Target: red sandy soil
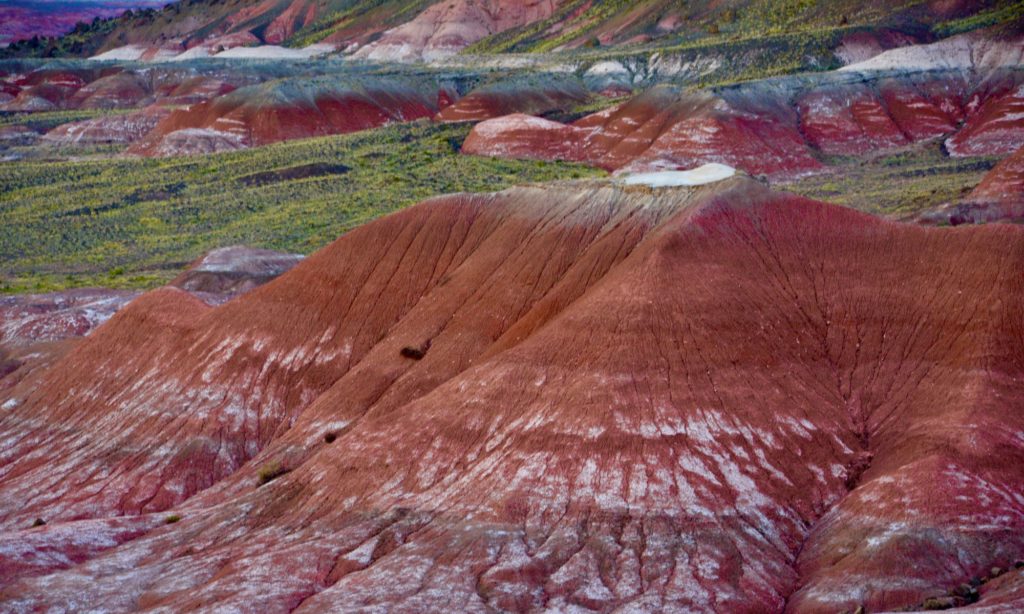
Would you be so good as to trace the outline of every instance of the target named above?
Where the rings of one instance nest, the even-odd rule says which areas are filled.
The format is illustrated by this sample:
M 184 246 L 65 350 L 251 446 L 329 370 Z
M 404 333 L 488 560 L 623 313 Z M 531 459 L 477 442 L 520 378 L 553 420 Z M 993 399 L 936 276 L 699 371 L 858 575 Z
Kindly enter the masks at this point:
M 443 196 L 356 229 L 265 286 L 215 309 L 174 288 L 139 297 L 34 380 L 0 392 L 0 596 L 13 612 L 45 609 L 315 611 L 361 608 L 393 612 L 510 610 L 828 612 L 913 607 L 1024 557 L 1024 416 L 1018 411 L 1024 392 L 1024 230 L 1006 225 L 930 228 L 881 220 L 855 211 L 768 190 L 755 180 L 736 178 L 697 189 L 624 187 L 597 181 L 517 188 L 497 194 Z M 1024 607 L 1019 570 L 981 584 L 977 606 Z

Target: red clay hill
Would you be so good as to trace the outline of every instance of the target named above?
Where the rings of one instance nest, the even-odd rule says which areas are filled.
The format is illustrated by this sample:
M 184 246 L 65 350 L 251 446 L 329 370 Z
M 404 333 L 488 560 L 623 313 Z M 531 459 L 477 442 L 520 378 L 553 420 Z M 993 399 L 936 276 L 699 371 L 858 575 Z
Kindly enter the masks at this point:
M 969 34 L 931 44 L 898 48 L 838 71 L 754 81 L 696 91 L 667 85 L 654 87 L 621 104 L 566 125 L 516 113 L 479 123 L 464 143 L 463 153 L 514 158 L 562 159 L 586 162 L 610 170 L 629 172 L 693 167 L 708 162 L 726 163 L 753 174 L 789 178 L 815 172 L 829 156 L 866 156 L 930 140 L 943 139 L 946 151 L 951 156 L 1009 155 L 1024 143 L 1024 76 L 1019 67 L 1024 54 L 1024 36 L 998 37 Z
M 438 101 L 456 97 L 441 86 L 407 83 L 399 79 L 351 81 L 324 77 L 276 81 L 244 88 L 171 113 L 129 149 L 129 153 L 151 156 L 177 155 L 231 150 L 293 139 L 357 131 L 390 123 L 433 117 L 438 111 Z
M 0 598 L 10 612 L 56 609 L 298 611 L 597 611 L 828 612 L 930 607 L 941 602 L 1009 612 L 1023 608 L 1024 505 L 1024 238 L 1022 228 L 1007 225 L 931 228 L 887 221 L 839 207 L 771 191 L 752 179 L 736 177 L 697 188 L 654 188 L 595 181 L 520 187 L 496 194 L 443 196 L 358 228 L 267 285 L 214 309 L 174 287 L 151 292 L 133 302 L 46 371 L 0 393 Z

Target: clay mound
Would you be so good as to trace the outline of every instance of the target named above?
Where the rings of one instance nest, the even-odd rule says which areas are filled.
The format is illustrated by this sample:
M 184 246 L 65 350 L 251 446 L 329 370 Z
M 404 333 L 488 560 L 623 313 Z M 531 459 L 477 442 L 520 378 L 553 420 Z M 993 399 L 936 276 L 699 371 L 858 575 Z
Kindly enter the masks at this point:
M 769 191 L 756 181 L 737 178 L 691 190 L 580 182 L 438 198 L 357 229 L 272 282 L 220 308 L 209 309 L 180 291 L 163 290 L 143 296 L 80 344 L 37 384 L 2 394 L 0 494 L 2 597 L 12 609 L 245 609 L 258 602 L 262 611 L 380 610 L 385 611 L 579 610 L 809 612 L 915 607 L 1024 556 L 1024 417 L 1013 409 L 1024 397 L 1024 231 L 1006 224 L 941 230 L 887 222 L 845 209 Z M 981 585 L 979 606 L 1021 607 L 1018 571 Z
M 711 162 L 724 163 L 752 173 L 783 179 L 823 169 L 819 154 L 852 156 L 872 155 L 916 143 L 952 135 L 945 143 L 951 155 L 973 155 L 1013 151 L 1024 137 L 1020 108 L 1024 74 L 1017 70 L 993 70 L 982 78 L 972 72 L 960 70 L 898 74 L 877 71 L 870 74 L 833 73 L 763 80 L 704 91 L 683 91 L 667 86 L 657 86 L 617 106 L 566 125 L 527 121 L 516 115 L 478 123 L 466 140 L 463 152 L 478 155 L 583 161 L 609 170 L 639 172 L 671 168 L 689 168 Z
M 435 116 L 438 121 L 452 122 L 467 121 L 479 121 L 517 113 L 539 115 L 554 111 L 567 111 L 586 102 L 590 97 L 590 93 L 576 80 L 544 80 L 539 83 L 502 83 L 473 90 L 453 104 L 445 107 Z
M 970 104 L 975 110 L 967 119 L 962 129 L 946 141 L 946 147 L 950 155 L 957 156 L 1009 154 L 1019 148 L 1024 140 L 1024 79 L 1001 83 L 985 96 L 977 95 L 971 99 Z
M 739 108 L 708 92 L 684 92 L 668 86 L 658 86 L 616 107 L 586 117 L 568 126 L 549 122 L 528 121 L 521 117 L 499 118 L 479 123 L 466 139 L 462 151 L 468 154 L 515 157 L 556 158 L 587 162 L 609 170 L 642 171 L 692 167 L 711 162 L 728 164 L 754 174 L 797 175 L 818 169 L 821 165 L 813 156 L 793 122 L 774 110 L 758 115 Z
M 158 67 L 139 69 L 115 66 L 99 69 L 67 68 L 43 68 L 0 77 L 0 109 L 11 111 L 47 111 L 66 109 L 115 109 L 142 108 L 154 102 L 170 106 L 190 105 L 227 94 L 239 86 L 257 83 L 273 75 L 273 71 L 262 71 L 258 69 L 229 71 L 218 70 L 215 66 L 200 69 L 166 64 Z
M 159 93 L 159 104 L 174 106 L 182 105 L 189 106 L 217 97 L 223 96 L 237 89 L 238 85 L 218 78 L 203 76 L 196 76 L 180 82 L 172 82 L 165 85 Z
M 433 116 L 437 111 L 437 86 L 389 81 L 364 80 L 360 83 L 322 78 L 287 80 L 243 88 L 186 109 L 176 111 L 160 123 L 141 141 L 129 148 L 129 153 L 148 156 L 183 155 L 236 149 L 267 144 L 286 140 L 358 131 L 396 121 L 409 121 Z
M 99 117 L 60 125 L 42 136 L 44 140 L 60 144 L 100 144 L 107 143 L 128 144 L 137 141 L 145 136 L 163 120 L 171 114 L 172 110 L 158 106 L 151 106 L 137 112 Z
M 908 45 L 888 50 L 862 62 L 854 63 L 839 69 L 845 71 L 868 72 L 877 71 L 927 71 L 934 70 L 967 69 L 983 73 L 1000 68 L 1019 67 L 1024 61 L 1024 35 L 996 36 L 991 31 L 980 30 L 943 39 L 931 44 Z
M 196 294 L 220 294 L 228 297 L 244 293 L 272 280 L 291 269 L 303 259 L 302 255 L 285 253 L 264 249 L 259 249 L 242 246 L 230 246 L 213 250 L 192 264 L 188 270 L 171 282 L 172 285 Z
M 529 0 L 513 2 L 506 0 L 443 0 L 432 5 L 407 23 L 387 31 L 377 40 L 360 49 L 355 53 L 356 57 L 376 61 L 417 61 L 437 59 L 452 55 L 471 44 L 488 36 L 516 27 L 531 23 L 551 16 L 562 2 L 561 0 Z
M 75 108 L 88 109 L 111 108 L 131 108 L 139 106 L 143 106 L 152 100 L 153 93 L 147 81 L 139 74 L 133 71 L 125 71 L 97 79 L 80 88 L 70 100 L 70 105 Z
M 105 73 L 97 70 L 61 68 L 41 68 L 21 74 L 13 75 L 7 79 L 8 87 L 14 86 L 8 92 L 15 97 L 0 105 L 0 110 L 11 111 L 45 111 L 74 108 L 74 94 L 95 79 L 102 77 Z

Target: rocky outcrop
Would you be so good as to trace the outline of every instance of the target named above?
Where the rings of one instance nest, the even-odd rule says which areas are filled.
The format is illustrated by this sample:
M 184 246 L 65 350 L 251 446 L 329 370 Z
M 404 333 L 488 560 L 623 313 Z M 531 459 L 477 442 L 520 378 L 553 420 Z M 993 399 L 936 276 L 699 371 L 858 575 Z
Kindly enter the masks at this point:
M 1014 409 L 1024 397 L 1023 232 L 1008 224 L 946 230 L 888 222 L 842 208 L 770 191 L 740 176 L 697 188 L 662 188 L 583 182 L 517 188 L 498 194 L 441 197 L 356 229 L 271 283 L 216 309 L 177 289 L 145 294 L 86 339 L 35 384 L 0 392 L 0 522 L 2 599 L 13 609 L 247 609 L 253 602 L 267 612 L 372 609 L 384 611 L 587 610 L 811 612 L 916 607 L 1024 556 L 1024 419 Z M 978 605 L 1022 606 L 1014 572 L 983 584 Z

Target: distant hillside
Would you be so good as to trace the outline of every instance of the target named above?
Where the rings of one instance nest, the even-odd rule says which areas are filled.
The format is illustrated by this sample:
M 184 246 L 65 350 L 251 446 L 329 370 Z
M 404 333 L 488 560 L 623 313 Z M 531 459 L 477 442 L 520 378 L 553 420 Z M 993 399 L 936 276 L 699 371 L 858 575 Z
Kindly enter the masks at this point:
M 297 48 L 324 42 L 334 49 L 374 60 L 429 60 L 461 52 L 476 54 L 586 50 L 613 47 L 657 48 L 730 41 L 800 33 L 818 36 L 835 30 L 878 29 L 911 37 L 918 42 L 975 28 L 1004 23 L 1019 23 L 1024 17 L 1024 3 L 1019 0 L 927 0 L 896 2 L 881 0 L 648 0 L 637 2 L 622 0 L 450 0 L 435 3 L 428 0 L 183 0 L 157 10 L 138 10 L 111 21 L 84 26 L 61 40 L 41 41 L 11 49 L 7 55 L 85 56 L 131 46 L 148 50 L 148 57 L 167 57 L 194 49 L 197 58 L 237 46 L 274 45 Z
M 82 0 L 71 2 L 52 0 L 6 0 L 0 7 L 0 47 L 35 37 L 57 37 L 69 33 L 80 23 L 90 23 L 98 19 L 103 20 L 119 16 L 127 10 L 142 8 L 160 8 L 171 0 Z

